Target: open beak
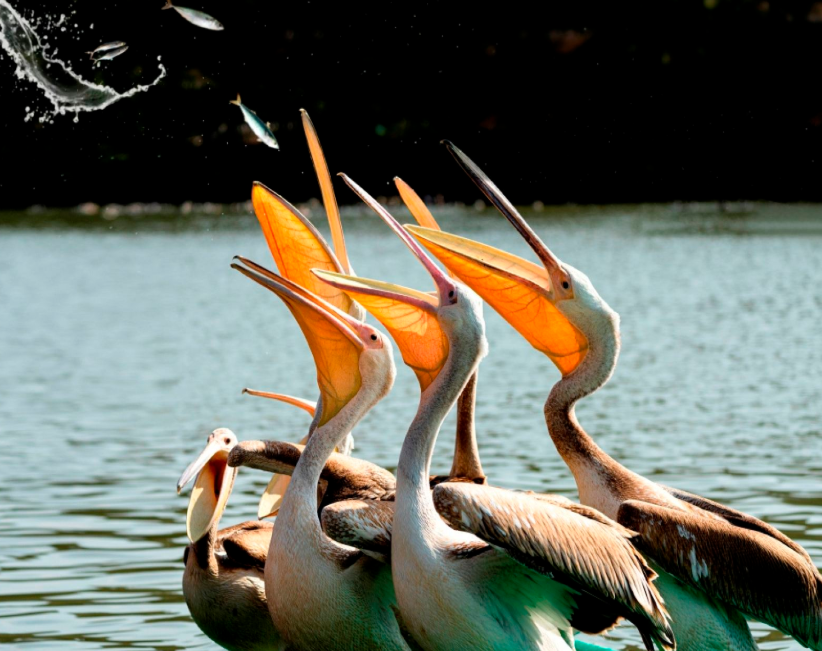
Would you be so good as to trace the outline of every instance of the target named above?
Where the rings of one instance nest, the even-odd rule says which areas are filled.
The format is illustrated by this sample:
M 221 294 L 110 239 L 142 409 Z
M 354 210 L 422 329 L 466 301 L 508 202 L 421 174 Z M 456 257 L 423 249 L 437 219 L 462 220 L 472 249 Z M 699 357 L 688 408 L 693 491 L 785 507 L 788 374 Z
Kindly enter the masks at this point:
M 300 326 L 314 357 L 321 397 L 322 411 L 317 425 L 322 426 L 337 414 L 357 393 L 362 385 L 362 379 L 359 368 L 359 359 L 366 346 L 365 342 L 372 331 L 352 317 L 292 282 L 244 258 L 237 257 L 231 266 L 264 287 L 278 295 L 285 303 Z
M 349 297 L 344 293 L 317 281 L 310 271 L 314 267 L 343 273 L 344 269 L 314 225 L 285 199 L 259 182 L 255 182 L 252 191 L 253 206 L 278 270 L 282 276 L 307 289 L 341 310 L 355 316 L 360 312 L 358 307 L 352 305 Z
M 444 139 L 443 143 L 462 168 L 494 206 L 505 216 L 536 254 L 543 264 L 551 279 L 555 291 L 560 295 L 563 283 L 568 281 L 567 275 L 562 268 L 560 260 L 553 254 L 499 189 L 471 159 L 449 141 Z
M 344 291 L 378 319 L 389 331 L 400 350 L 404 361 L 417 375 L 423 392 L 438 375 L 447 358 L 449 350 L 448 340 L 438 322 L 438 310 L 451 302 L 457 292 L 454 281 L 443 272 L 416 242 L 379 203 L 346 175 L 340 174 L 342 178 L 367 205 L 372 208 L 403 241 L 431 275 L 437 290 L 436 296 L 389 283 L 318 270 L 312 270 L 320 279 Z
M 463 282 L 473 289 L 535 348 L 549 357 L 564 376 L 577 368 L 587 352 L 588 340 L 557 307 L 551 280 L 545 268 L 501 250 L 451 234 L 409 225 L 408 230 L 414 234 L 421 243 Z
M 178 481 L 177 488 L 178 493 L 196 476 L 190 499 L 187 516 L 187 533 L 190 540 L 196 542 L 206 535 L 219 520 L 224 510 L 231 492 L 237 472 L 237 468 L 229 468 L 227 464 L 228 452 L 218 438 L 213 438 L 206 446 L 197 459 L 188 466 Z
M 428 271 L 435 283 L 440 300 L 440 305 L 448 304 L 450 298 L 454 298 L 456 289 L 452 280 L 443 272 L 439 268 L 420 246 L 390 214 L 369 194 L 345 174 L 339 174 L 345 182 L 400 238 Z
M 440 372 L 448 356 L 449 343 L 437 320 L 438 301 L 435 296 L 389 283 L 316 270 L 315 274 L 324 281 L 348 293 L 387 329 L 399 348 L 404 361 L 416 374 L 422 391 L 426 390 Z

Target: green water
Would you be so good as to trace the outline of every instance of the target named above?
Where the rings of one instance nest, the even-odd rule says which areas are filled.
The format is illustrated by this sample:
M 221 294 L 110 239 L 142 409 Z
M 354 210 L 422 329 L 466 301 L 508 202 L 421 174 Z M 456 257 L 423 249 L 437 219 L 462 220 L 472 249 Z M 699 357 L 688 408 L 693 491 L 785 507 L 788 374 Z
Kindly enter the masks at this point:
M 308 349 L 285 307 L 274 297 L 229 268 L 233 254 L 272 264 L 255 219 L 248 214 L 104 219 L 64 213 L 0 216 L 0 431 L 4 442 L 0 483 L 0 644 L 19 649 L 192 649 L 213 647 L 189 619 L 180 589 L 187 499 L 175 495 L 175 481 L 214 427 L 228 426 L 242 438 L 300 439 L 309 423 L 303 411 L 239 395 L 244 386 L 316 397 Z M 771 522 L 806 546 L 819 565 L 822 553 L 822 207 L 754 205 L 741 214 L 723 214 L 711 206 L 656 206 L 556 209 L 527 216 L 559 257 L 586 272 L 622 320 L 623 351 L 616 375 L 606 388 L 579 406 L 579 419 L 609 453 L 643 475 L 729 504 Z M 490 354 L 482 366 L 478 410 L 480 446 L 486 471 L 496 484 L 576 495 L 573 480 L 548 438 L 540 409 L 558 371 L 488 309 Z M 352 260 L 359 273 L 429 290 L 426 273 L 377 218 L 355 209 L 344 215 Z M 419 393 L 411 371 L 402 367 L 393 393 L 358 427 L 356 454 L 393 468 Z M 497 213 L 445 208 L 438 214 L 444 228 L 526 255 L 520 239 Z M 252 519 L 266 477 L 251 470 L 241 473 L 222 523 Z M 800 649 L 799 645 L 757 623 L 752 626 L 763 649 Z M 623 625 L 601 642 L 618 649 L 638 648 L 634 629 Z M 452 442 L 443 435 L 434 469 L 447 470 Z

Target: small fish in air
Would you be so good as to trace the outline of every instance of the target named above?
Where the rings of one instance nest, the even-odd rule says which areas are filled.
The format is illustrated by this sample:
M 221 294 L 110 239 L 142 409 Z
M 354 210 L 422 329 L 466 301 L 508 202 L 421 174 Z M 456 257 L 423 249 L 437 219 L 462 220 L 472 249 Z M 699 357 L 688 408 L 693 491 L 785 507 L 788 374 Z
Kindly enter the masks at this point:
M 88 52 L 92 61 L 96 63 L 105 60 L 110 60 L 124 53 L 128 48 L 125 42 L 117 41 L 100 45 L 92 51 Z
M 217 20 L 211 16 L 201 11 L 189 8 L 174 6 L 170 0 L 166 0 L 166 5 L 161 9 L 173 9 L 188 21 L 197 26 L 206 29 L 217 31 L 223 30 L 224 26 Z
M 279 149 L 278 143 L 272 131 L 269 123 L 265 123 L 257 116 L 255 112 L 246 107 L 241 101 L 239 93 L 237 99 L 230 101 L 230 104 L 237 105 L 242 111 L 245 121 L 259 140 L 268 146 L 275 149 Z

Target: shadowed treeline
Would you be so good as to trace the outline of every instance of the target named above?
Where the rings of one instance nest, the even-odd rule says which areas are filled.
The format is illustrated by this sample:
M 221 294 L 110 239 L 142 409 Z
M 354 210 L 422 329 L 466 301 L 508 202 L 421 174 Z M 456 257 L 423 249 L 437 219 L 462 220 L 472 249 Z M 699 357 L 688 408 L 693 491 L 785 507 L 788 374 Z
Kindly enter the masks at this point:
M 499 3 L 486 11 L 476 4 L 379 2 L 351 3 L 184 0 L 222 20 L 227 30 L 217 33 L 197 29 L 172 12 L 161 12 L 162 1 L 90 3 L 59 0 L 48 4 L 52 14 L 75 10 L 82 38 L 56 33 L 60 57 L 120 89 L 155 78 L 158 54 L 170 72 L 160 86 L 99 113 L 56 118 L 54 124 L 24 123 L 26 108 L 41 106 L 31 85 L 15 80 L 9 58 L 1 54 L 4 173 L 0 178 L 0 208 L 131 202 L 246 201 L 252 179 L 260 179 L 295 202 L 319 195 L 299 122 L 299 108 L 306 108 L 317 125 L 332 171 L 345 171 L 375 194 L 394 193 L 386 183 L 399 174 L 423 194 L 472 202 L 478 195 L 438 141 L 447 137 L 476 159 L 516 202 L 585 203 L 686 200 L 822 200 L 822 3 L 713 0 L 621 3 L 603 2 L 513 3 Z M 236 108 L 228 103 L 239 90 L 246 104 L 275 126 L 281 152 L 253 143 Z M 83 52 L 115 38 L 129 43 L 129 52 L 92 72 Z M 16 1 L 14 5 L 31 16 L 30 3 Z M 340 188 L 340 201 L 351 202 L 354 196 Z

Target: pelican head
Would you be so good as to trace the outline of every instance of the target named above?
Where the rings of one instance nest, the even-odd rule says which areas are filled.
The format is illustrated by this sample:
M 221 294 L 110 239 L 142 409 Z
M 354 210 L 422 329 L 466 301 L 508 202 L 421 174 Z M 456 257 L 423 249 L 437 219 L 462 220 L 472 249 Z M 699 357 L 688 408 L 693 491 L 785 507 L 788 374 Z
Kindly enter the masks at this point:
M 236 475 L 237 469 L 228 467 L 227 462 L 229 454 L 238 442 L 235 434 L 227 428 L 220 428 L 213 431 L 208 437 L 206 446 L 197 458 L 184 471 L 177 484 L 177 492 L 180 493 L 187 483 L 196 477 L 189 504 L 187 516 L 187 535 L 192 542 L 197 542 L 209 533 L 218 523 L 231 493 Z
M 357 409 L 369 410 L 390 391 L 396 374 L 391 343 L 382 333 L 293 282 L 276 274 L 241 256 L 236 256 L 232 267 L 274 293 L 285 302 L 300 326 L 312 352 L 317 370 L 321 409 L 314 421 L 319 428 L 336 416 L 357 396 Z
M 345 181 L 389 226 L 411 250 L 428 272 L 435 284 L 435 293 L 426 293 L 389 283 L 317 270 L 313 272 L 323 280 L 343 290 L 372 314 L 388 329 L 400 349 L 405 363 L 415 371 L 422 391 L 426 390 L 436 378 L 450 355 L 465 356 L 466 363 L 475 364 L 487 353 L 487 346 L 481 299 L 467 286 L 444 273 L 396 220 L 366 192 L 347 176 L 341 175 Z
M 453 273 L 473 289 L 498 312 L 533 346 L 548 356 L 565 377 L 579 368 L 593 346 L 609 341 L 618 342 L 619 317 L 600 296 L 587 276 L 577 269 L 563 262 L 547 247 L 490 179 L 463 153 L 449 142 L 445 143 L 461 166 L 488 198 L 512 224 L 536 254 L 542 264 L 536 264 L 498 249 L 461 237 L 426 228 L 408 227 L 418 240 Z

